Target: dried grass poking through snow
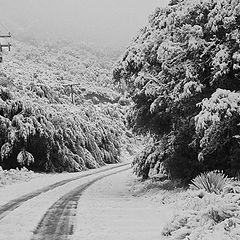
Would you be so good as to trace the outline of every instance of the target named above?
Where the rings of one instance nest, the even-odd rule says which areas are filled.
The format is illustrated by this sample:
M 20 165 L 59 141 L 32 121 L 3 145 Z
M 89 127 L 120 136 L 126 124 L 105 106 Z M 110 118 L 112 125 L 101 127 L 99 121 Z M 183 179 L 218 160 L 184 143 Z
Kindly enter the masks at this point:
M 24 167 L 20 170 L 19 169 L 3 170 L 0 166 L 0 187 L 7 185 L 8 185 L 19 182 L 28 181 L 38 176 L 40 176 L 41 175 L 33 172 L 34 171 L 28 170 L 28 169 Z

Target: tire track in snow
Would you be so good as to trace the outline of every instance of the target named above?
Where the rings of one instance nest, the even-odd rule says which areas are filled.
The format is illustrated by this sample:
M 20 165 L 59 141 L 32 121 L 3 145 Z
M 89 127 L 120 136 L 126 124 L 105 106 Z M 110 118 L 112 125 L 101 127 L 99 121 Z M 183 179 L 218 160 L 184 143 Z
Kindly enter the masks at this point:
M 31 240 L 65 240 L 69 239 L 69 236 L 73 235 L 74 229 L 74 222 L 76 214 L 77 207 L 79 199 L 84 191 L 93 184 L 99 180 L 112 175 L 128 170 L 130 167 L 125 168 L 96 178 L 85 184 L 81 185 L 73 190 L 66 194 L 57 201 L 49 208 L 33 233 L 34 234 Z
M 106 172 L 106 171 L 121 167 L 126 166 L 124 165 L 129 165 L 129 163 L 125 163 L 127 164 L 123 164 L 116 166 L 115 166 L 105 169 L 100 170 L 96 172 L 85 174 L 87 175 L 81 176 L 80 176 L 64 180 L 61 181 L 35 191 L 12 200 L 9 202 L 5 204 L 0 207 L 0 221 L 5 217 L 11 212 L 22 205 L 25 202 L 43 193 L 47 192 L 63 185 L 70 182 L 84 178 L 98 173 Z

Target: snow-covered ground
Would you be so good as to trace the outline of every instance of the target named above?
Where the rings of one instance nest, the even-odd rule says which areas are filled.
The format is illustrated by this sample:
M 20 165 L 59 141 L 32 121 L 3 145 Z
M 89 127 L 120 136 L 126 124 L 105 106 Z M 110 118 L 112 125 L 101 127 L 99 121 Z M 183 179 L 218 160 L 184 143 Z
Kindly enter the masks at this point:
M 3 170 L 1 166 L 0 167 L 0 188 L 6 185 L 10 185 L 15 183 L 24 182 L 24 181 L 26 182 L 31 180 L 34 178 L 41 176 L 43 174 L 32 172 L 34 171 L 30 171 L 26 168 L 24 166 L 21 170 L 17 169 Z
M 117 165 L 118 164 L 111 164 L 105 166 L 98 169 L 92 169 L 87 171 L 74 173 L 67 173 L 43 174 L 38 174 L 29 181 L 25 182 L 25 180 L 21 181 L 16 182 L 18 183 L 13 184 L 9 184 L 5 185 L 0 188 L 0 206 L 14 199 L 45 187 L 63 180 L 74 178 L 80 176 L 84 176 L 91 173 L 96 173 L 105 169 L 109 169 Z
M 161 232 L 164 225 L 171 218 L 173 213 L 171 209 L 163 205 L 149 197 L 145 197 L 133 196 L 132 188 L 134 183 L 134 177 L 132 174 L 132 169 L 103 179 L 90 186 L 81 197 L 78 205 L 76 225 L 72 240 L 78 240 L 82 239 L 87 240 L 137 240 L 157 240 L 161 239 Z
M 99 172 L 97 175 L 93 175 L 73 181 L 49 191 L 41 194 L 29 200 L 24 203 L 19 207 L 10 213 L 0 221 L 0 240 L 24 240 L 31 239 L 33 232 L 43 216 L 53 203 L 55 202 L 65 194 L 79 186 L 85 184 L 94 179 L 98 176 L 103 176 L 108 173 L 116 171 L 114 169 L 107 172 L 101 172 L 104 169 L 109 169 L 113 167 L 112 165 L 103 168 L 89 171 L 82 173 L 67 174 L 62 174 L 46 177 L 48 178 L 38 178 L 26 183 L 12 185 L 1 190 L 0 195 L 1 203 L 12 200 L 14 195 L 14 197 L 21 196 L 24 192 L 26 193 L 40 188 L 50 184 L 54 183 L 63 179 L 70 178 L 80 174 L 85 175 L 91 172 Z M 125 168 L 126 166 L 118 168 L 119 170 Z M 15 189 L 18 193 L 12 193 Z M 6 195 L 2 194 L 4 189 Z M 3 197 L 4 200 L 1 199 Z
M 164 225 L 172 216 L 172 210 L 149 197 L 137 196 L 133 195 L 133 187 L 135 179 L 130 170 L 106 177 L 96 182 L 85 190 L 80 198 L 77 209 L 77 214 L 74 221 L 73 235 L 68 238 L 75 240 L 81 239 L 88 240 L 114 239 L 119 240 L 123 239 L 131 240 L 135 239 L 139 240 L 144 239 L 161 239 L 161 232 Z M 71 174 L 67 173 L 42 176 L 27 182 L 6 186 L 0 189 L 0 206 L 18 197 L 62 180 L 67 179 L 81 175 L 83 176 L 91 172 L 100 173 L 76 180 L 41 194 L 27 201 L 10 213 L 0 221 L 0 240 L 24 240 L 31 239 L 34 231 L 42 218 L 52 204 L 65 194 L 79 186 L 88 182 L 99 176 L 104 176 L 106 173 L 98 171 L 105 169 L 112 168 L 113 164 L 103 168 L 80 173 L 75 173 Z M 118 169 L 126 168 L 126 166 Z

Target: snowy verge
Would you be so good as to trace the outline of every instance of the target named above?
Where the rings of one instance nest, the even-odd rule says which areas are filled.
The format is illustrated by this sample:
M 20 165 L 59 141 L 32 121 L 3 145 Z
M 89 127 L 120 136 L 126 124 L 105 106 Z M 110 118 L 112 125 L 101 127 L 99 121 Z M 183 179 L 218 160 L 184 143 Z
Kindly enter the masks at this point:
M 149 199 L 154 202 L 158 203 L 158 207 L 159 209 L 165 206 L 171 208 L 174 213 L 170 220 L 165 225 L 162 232 L 162 236 L 158 239 L 167 240 L 179 240 L 183 239 L 196 240 L 240 240 L 240 182 L 234 182 L 225 188 L 222 194 L 208 193 L 203 190 L 198 191 L 184 188 L 181 188 L 178 182 L 165 181 L 163 182 L 156 182 L 149 180 L 143 182 L 136 180 L 132 183 L 131 191 L 133 195 L 140 199 Z
M 44 174 L 36 173 L 24 167 L 21 170 L 17 169 L 3 170 L 0 166 L 0 188 L 6 185 L 10 185 L 16 183 L 29 181 L 33 179 L 34 178 L 42 176 Z M 45 173 L 44 175 L 46 175 Z

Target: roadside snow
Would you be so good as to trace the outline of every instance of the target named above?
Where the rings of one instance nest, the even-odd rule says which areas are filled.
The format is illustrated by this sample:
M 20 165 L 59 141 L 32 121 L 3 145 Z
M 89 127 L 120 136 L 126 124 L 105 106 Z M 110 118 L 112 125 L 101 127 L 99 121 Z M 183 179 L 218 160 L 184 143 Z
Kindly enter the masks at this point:
M 134 197 L 131 190 L 134 178 L 130 170 L 102 179 L 94 184 L 85 191 L 81 197 L 78 205 L 76 225 L 74 230 L 74 234 L 71 240 L 78 240 L 82 239 L 87 240 L 135 240 L 147 240 L 145 239 L 157 240 L 161 239 L 161 232 L 164 225 L 171 218 L 173 213 L 171 209 L 155 201 L 152 201 L 150 197 Z
M 34 178 L 41 176 L 42 174 L 31 171 L 24 167 L 21 170 L 17 169 L 3 170 L 1 166 L 0 167 L 0 188 L 4 186 L 5 185 L 10 185 L 15 183 L 24 182 L 24 181 L 26 182 L 31 180 Z
M 119 240 L 132 240 L 161 239 L 161 234 L 164 224 L 169 221 L 173 214 L 172 210 L 158 201 L 150 195 L 145 194 L 134 196 L 133 186 L 136 186 L 134 177 L 131 170 L 109 176 L 91 185 L 82 195 L 79 202 L 73 231 L 74 235 L 68 238 L 74 240 L 82 239 L 87 240 L 106 240 L 110 239 Z M 3 218 L 0 223 L 0 240 L 22 240 L 31 239 L 34 230 L 45 213 L 53 203 L 57 201 L 62 196 L 81 184 L 85 184 L 96 177 L 105 174 L 104 172 L 99 174 L 76 180 L 39 195 L 27 201 Z M 86 175 L 90 173 L 102 171 L 102 170 L 111 168 L 115 165 L 111 164 L 100 169 L 96 169 L 78 173 L 47 174 L 26 182 L 11 185 L 0 188 L 0 206 L 16 198 L 29 193 L 63 180 Z

